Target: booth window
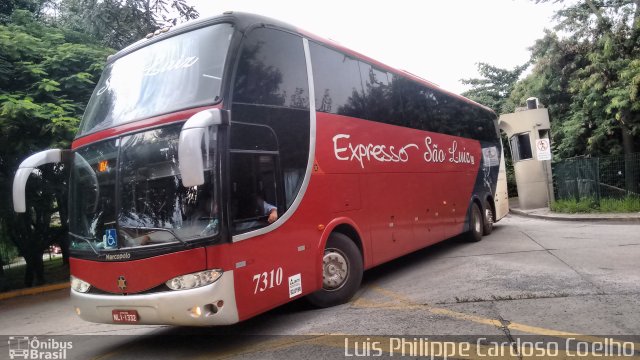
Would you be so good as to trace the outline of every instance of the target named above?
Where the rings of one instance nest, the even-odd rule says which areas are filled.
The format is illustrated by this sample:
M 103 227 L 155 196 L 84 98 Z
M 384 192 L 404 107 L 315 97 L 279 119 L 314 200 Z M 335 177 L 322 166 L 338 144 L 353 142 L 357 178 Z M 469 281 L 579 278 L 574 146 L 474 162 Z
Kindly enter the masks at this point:
M 513 153 L 513 160 L 514 162 L 522 160 L 532 159 L 532 152 L 530 138 L 530 133 L 523 133 L 516 135 L 512 136 L 510 140 L 512 155 Z

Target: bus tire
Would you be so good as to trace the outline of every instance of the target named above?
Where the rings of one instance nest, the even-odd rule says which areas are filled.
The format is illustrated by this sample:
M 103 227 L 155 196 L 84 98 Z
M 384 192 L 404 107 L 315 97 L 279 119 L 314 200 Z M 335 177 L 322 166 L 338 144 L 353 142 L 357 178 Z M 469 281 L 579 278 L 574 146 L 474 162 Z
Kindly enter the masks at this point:
M 477 203 L 473 202 L 470 209 L 469 218 L 469 225 L 470 229 L 465 235 L 466 240 L 470 242 L 477 242 L 482 239 L 483 231 L 483 218 L 482 213 Z
M 346 235 L 339 233 L 333 233 L 329 236 L 323 257 L 322 271 L 323 279 L 323 288 L 307 296 L 307 300 L 313 305 L 319 307 L 327 307 L 345 303 L 349 301 L 359 289 L 363 274 L 363 263 L 360 251 L 354 242 Z
M 486 200 L 484 205 L 483 226 L 483 235 L 488 235 L 492 233 L 494 221 L 493 214 L 493 208 L 488 200 Z

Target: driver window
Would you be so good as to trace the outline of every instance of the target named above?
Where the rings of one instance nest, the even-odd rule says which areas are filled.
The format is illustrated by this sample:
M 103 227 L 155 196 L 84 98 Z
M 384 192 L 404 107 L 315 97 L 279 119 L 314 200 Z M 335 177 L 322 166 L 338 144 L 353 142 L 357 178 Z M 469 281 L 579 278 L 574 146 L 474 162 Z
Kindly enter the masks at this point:
M 268 225 L 277 219 L 282 200 L 279 199 L 276 172 L 276 156 L 271 154 L 236 151 L 232 151 L 230 155 L 231 165 L 231 207 L 232 233 L 237 234 L 255 230 Z

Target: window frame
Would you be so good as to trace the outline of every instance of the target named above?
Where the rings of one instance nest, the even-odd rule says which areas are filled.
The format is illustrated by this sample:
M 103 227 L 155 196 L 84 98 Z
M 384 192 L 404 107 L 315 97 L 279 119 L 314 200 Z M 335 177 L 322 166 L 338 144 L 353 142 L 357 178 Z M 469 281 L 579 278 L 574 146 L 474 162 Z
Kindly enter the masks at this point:
M 264 227 L 237 234 L 231 234 L 230 203 L 229 199 L 231 188 L 230 169 L 231 165 L 230 152 L 228 145 L 224 165 L 226 175 L 223 186 L 226 190 L 224 195 L 225 211 L 228 215 L 226 223 L 229 230 L 228 235 L 232 243 L 243 241 L 266 234 L 278 228 L 290 218 L 300 205 L 308 187 L 313 167 L 313 160 L 315 152 L 316 132 L 316 119 L 312 69 L 311 66 L 309 46 L 310 39 L 298 32 L 275 25 L 261 24 L 256 24 L 246 28 L 234 44 L 234 52 L 227 84 L 227 89 L 224 107 L 233 111 L 234 104 L 252 107 L 260 107 L 301 111 L 306 112 L 304 121 L 308 123 L 308 150 L 304 159 L 305 165 L 301 170 L 303 170 L 301 181 L 291 202 L 286 209 L 280 207 L 277 221 Z M 304 79 L 304 89 L 308 94 L 308 107 L 303 109 L 295 107 L 288 107 L 258 104 L 251 104 L 235 101 L 234 97 L 237 74 L 245 42 L 250 33 L 260 28 L 286 33 L 294 36 L 299 43 L 303 52 L 302 65 L 306 75 Z M 280 156 L 278 160 L 279 181 L 283 180 L 284 165 Z M 279 196 L 284 207 L 286 200 L 283 181 L 280 185 L 281 192 Z M 225 143 L 229 144 L 229 132 L 227 132 Z M 235 123 L 232 115 L 231 127 Z
M 531 145 L 531 132 L 522 132 L 512 135 L 509 139 L 509 145 L 511 149 L 512 156 L 513 162 L 525 161 L 533 159 L 533 149 Z M 528 139 L 529 153 L 529 157 L 523 158 L 521 156 L 521 142 L 522 144 L 521 137 L 526 135 Z

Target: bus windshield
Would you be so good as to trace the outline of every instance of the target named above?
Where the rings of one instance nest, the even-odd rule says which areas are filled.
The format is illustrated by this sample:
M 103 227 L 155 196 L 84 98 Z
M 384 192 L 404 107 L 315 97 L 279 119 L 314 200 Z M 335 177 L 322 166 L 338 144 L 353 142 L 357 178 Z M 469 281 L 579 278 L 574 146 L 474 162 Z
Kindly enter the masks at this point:
M 219 100 L 224 66 L 233 29 L 231 24 L 224 23 L 198 29 L 168 38 L 139 49 L 116 60 L 107 65 L 88 103 L 79 132 L 79 136 L 128 122 L 187 108 L 214 103 Z
M 216 235 L 219 230 L 219 222 L 215 183 L 216 135 L 215 126 L 211 131 L 205 163 L 205 183 L 199 186 L 184 187 L 179 176 L 178 159 L 178 140 L 182 124 L 176 124 L 161 128 L 140 132 L 82 147 L 75 152 L 71 172 L 71 194 L 70 221 L 71 249 L 78 250 L 98 251 L 182 242 Z

